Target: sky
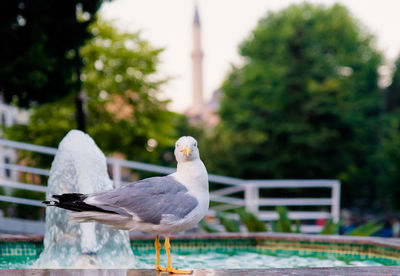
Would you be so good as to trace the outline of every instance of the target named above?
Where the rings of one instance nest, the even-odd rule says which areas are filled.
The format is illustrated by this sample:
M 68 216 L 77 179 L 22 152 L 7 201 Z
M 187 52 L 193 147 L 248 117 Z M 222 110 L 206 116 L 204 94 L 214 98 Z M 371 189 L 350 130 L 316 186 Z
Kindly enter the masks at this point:
M 100 11 L 103 18 L 114 21 L 117 27 L 125 31 L 134 32 L 140 31 L 143 38 L 149 41 L 153 46 L 165 49 L 161 56 L 161 63 L 159 67 L 159 76 L 172 78 L 163 88 L 163 96 L 172 100 L 170 109 L 179 112 L 184 112 L 190 105 L 192 98 L 192 67 L 191 62 L 192 40 L 192 25 L 194 13 L 195 0 L 115 0 L 111 2 L 105 2 Z M 302 0 L 197 0 L 200 15 L 202 47 L 204 55 L 203 64 L 203 90 L 205 101 L 209 100 L 213 92 L 220 87 L 230 70 L 232 64 L 240 65 L 242 61 L 238 53 L 238 47 L 251 33 L 256 26 L 259 19 L 266 16 L 268 12 L 281 10 L 291 4 L 305 2 Z M 308 0 L 312 3 L 330 5 L 337 3 L 345 5 L 356 19 L 371 33 L 376 36 L 376 46 L 384 55 L 389 68 L 392 63 L 400 54 L 400 0 Z M 382 67 L 382 73 L 388 73 L 387 67 Z

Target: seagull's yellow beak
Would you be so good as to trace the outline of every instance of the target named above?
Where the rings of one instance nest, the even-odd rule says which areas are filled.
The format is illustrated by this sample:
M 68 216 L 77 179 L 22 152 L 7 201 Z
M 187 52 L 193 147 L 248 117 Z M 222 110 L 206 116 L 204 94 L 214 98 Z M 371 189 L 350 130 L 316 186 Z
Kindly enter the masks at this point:
M 186 155 L 186 157 L 190 155 L 193 150 L 189 149 L 189 147 L 187 146 L 182 150 L 180 150 L 181 153 L 182 151 L 185 157 Z

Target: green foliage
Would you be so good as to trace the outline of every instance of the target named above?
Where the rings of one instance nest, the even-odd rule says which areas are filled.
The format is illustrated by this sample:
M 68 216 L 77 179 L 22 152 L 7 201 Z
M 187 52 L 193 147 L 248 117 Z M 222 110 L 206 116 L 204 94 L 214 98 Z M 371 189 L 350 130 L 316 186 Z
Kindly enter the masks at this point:
M 227 215 L 221 212 L 219 213 L 217 213 L 217 217 L 219 220 L 221 224 L 225 229 L 228 232 L 240 232 L 240 227 L 237 221 L 229 218 L 228 219 Z
M 327 221 L 326 222 L 323 228 L 319 234 L 330 235 L 334 235 L 339 233 L 340 225 L 341 227 L 341 221 L 337 222 L 339 223 L 334 223 L 332 218 Z
M 90 35 L 86 27 L 92 22 L 95 13 L 100 7 L 102 0 L 91 0 L 81 1 L 77 0 L 65 1 L 27 0 L 16 1 L 10 0 L 4 0 L 1 5 L 0 12 L 0 35 L 3 39 L 0 45 L 0 58 L 1 62 L 0 73 L 0 90 L 6 102 L 14 102 L 21 106 L 29 106 L 35 103 L 42 103 L 56 100 L 76 90 L 73 77 L 76 73 L 76 68 L 81 66 L 81 60 L 75 58 L 76 54 L 74 50 L 79 48 Z M 77 20 L 76 5 L 81 6 L 81 14 L 85 16 L 84 20 Z
M 286 207 L 282 206 L 277 206 L 276 209 L 277 213 L 278 211 L 279 218 L 276 222 L 275 227 L 274 225 L 275 232 L 279 232 L 292 233 L 292 223 L 288 216 L 288 210 Z
M 279 217 L 277 221 L 270 221 L 270 227 L 273 232 L 294 233 L 301 233 L 301 225 L 299 220 L 294 220 L 295 229 L 293 232 L 292 227 L 293 223 L 288 216 L 288 209 L 284 206 L 276 206 L 276 210 L 278 213 Z M 256 215 L 247 211 L 243 208 L 239 208 L 234 211 L 239 215 L 241 223 L 247 227 L 248 232 L 267 232 L 267 228 L 263 221 L 258 219 Z M 384 225 L 371 221 L 357 227 L 357 228 L 349 233 L 345 233 L 345 235 L 356 236 L 370 236 L 376 233 L 382 229 Z M 216 216 L 221 224 L 227 232 L 240 232 L 240 227 L 237 221 L 228 218 L 226 213 L 218 212 Z M 326 235 L 337 235 L 343 222 L 334 223 L 332 218 L 326 221 L 326 222 L 323 228 L 319 234 Z M 208 233 L 215 233 L 219 231 L 204 220 L 203 219 L 199 224 L 200 227 Z
M 276 221 L 271 220 L 270 223 L 270 227 L 273 233 L 274 232 L 278 232 L 277 229 L 277 225 Z
M 247 228 L 248 232 L 267 232 L 267 228 L 264 222 L 258 219 L 255 214 L 247 211 L 243 208 L 239 208 L 234 210 L 237 215 L 238 213 L 241 223 Z M 237 221 L 227 217 L 227 213 L 218 212 L 216 216 L 219 220 L 219 223 L 224 227 L 227 232 L 240 232 L 240 227 Z M 199 224 L 202 229 L 209 233 L 220 232 L 204 220 L 203 219 Z
M 157 141 L 157 147 L 162 148 L 174 144 L 176 137 L 173 127 L 174 114 L 166 109 L 167 101 L 158 100 L 159 87 L 167 81 L 155 76 L 161 50 L 153 47 L 146 41 L 140 38 L 139 33 L 132 34 L 120 32 L 109 23 L 100 20 L 89 28 L 92 33 L 97 34 L 95 38 L 85 45 L 81 50 L 85 65 L 82 71 L 85 77 L 83 87 L 89 97 L 88 106 L 89 115 L 88 124 L 88 133 L 98 142 L 100 147 L 107 152 L 114 151 L 123 152 L 128 159 L 155 161 L 158 157 L 154 147 L 153 148 L 147 144 L 150 137 Z
M 249 37 L 240 47 L 240 53 L 245 59 L 244 66 L 233 67 L 222 87 L 223 93 L 219 112 L 221 120 L 210 139 L 205 160 L 212 172 L 244 178 L 293 179 L 337 178 L 343 182 L 342 191 L 343 205 L 354 204 L 368 204 L 375 194 L 376 165 L 371 159 L 378 147 L 378 131 L 381 102 L 377 81 L 378 77 L 377 68 L 381 61 L 381 56 L 373 47 L 373 38 L 351 16 L 346 8 L 338 4 L 329 7 L 304 3 L 299 5 L 292 5 L 282 11 L 270 13 L 260 21 Z M 366 203 L 359 200 L 367 199 Z
M 199 226 L 205 231 L 208 233 L 215 233 L 219 232 L 218 230 L 213 227 L 213 226 L 208 223 L 207 223 L 204 219 L 199 222 Z
M 277 206 L 276 209 L 279 215 L 279 219 L 275 222 L 271 222 L 271 227 L 274 232 L 280 232 L 293 233 L 292 229 L 292 221 L 288 217 L 288 209 L 283 206 Z M 350 233 L 346 233 L 345 235 L 358 236 L 371 236 L 379 231 L 383 228 L 383 224 L 378 224 L 373 221 L 371 221 L 359 226 Z M 324 227 L 319 234 L 330 235 L 338 234 L 342 222 L 334 223 L 332 219 L 330 219 L 325 223 Z M 294 233 L 301 233 L 300 227 L 300 223 L 298 220 L 295 221 L 296 229 Z
M 274 232 L 280 232 L 293 233 L 292 229 L 292 221 L 288 217 L 288 209 L 283 206 L 277 206 L 276 209 L 279 215 L 279 219 L 275 222 L 271 223 L 271 227 Z M 350 233 L 346 233 L 346 235 L 357 236 L 370 236 L 381 230 L 384 226 L 382 224 L 378 224 L 373 221 L 371 221 L 359 226 Z M 326 223 L 324 227 L 319 234 L 331 235 L 339 233 L 339 230 L 342 223 L 339 221 L 338 223 L 334 223 L 332 219 L 329 219 Z M 300 227 L 300 223 L 298 220 L 295 221 L 296 229 L 294 233 L 301 233 Z
M 346 235 L 353 236 L 370 236 L 381 230 L 383 228 L 383 224 L 379 224 L 373 221 L 369 221 L 371 222 L 368 222 L 359 226 L 349 233 L 346 233 Z
M 301 233 L 301 225 L 299 220 L 295 220 L 295 229 L 294 233 Z
M 239 208 L 234 211 L 239 215 L 240 220 L 245 227 L 247 228 L 248 232 L 267 232 L 267 228 L 264 222 L 258 219 L 256 215 L 252 213 L 247 211 L 243 208 Z
M 161 49 L 154 48 L 146 41 L 140 38 L 139 33 L 127 33 L 118 31 L 111 23 L 99 20 L 88 28 L 94 37 L 81 49 L 84 65 L 82 72 L 83 89 L 87 96 L 87 132 L 106 154 L 117 152 L 123 154 L 123 157 L 140 161 L 155 162 L 160 159 L 161 149 L 172 145 L 177 137 L 174 127 L 177 115 L 167 110 L 166 105 L 168 101 L 158 100 L 159 87 L 167 80 L 155 77 Z M 70 95 L 57 102 L 41 105 L 33 109 L 29 125 L 25 126 L 14 126 L 6 130 L 7 138 L 14 140 L 55 147 L 71 128 L 75 128 L 74 115 L 75 117 L 74 97 Z M 150 139 L 154 139 L 152 143 L 148 143 Z M 45 159 L 47 165 L 51 164 Z

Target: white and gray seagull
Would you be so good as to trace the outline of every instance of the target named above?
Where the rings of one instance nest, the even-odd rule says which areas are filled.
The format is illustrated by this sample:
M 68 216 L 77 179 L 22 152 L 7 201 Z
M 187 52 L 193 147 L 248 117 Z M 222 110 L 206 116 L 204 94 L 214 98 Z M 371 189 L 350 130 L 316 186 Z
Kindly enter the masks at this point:
M 156 270 L 173 273 L 188 274 L 192 271 L 174 269 L 171 263 L 169 234 L 192 228 L 203 218 L 208 209 L 209 205 L 208 175 L 205 167 L 200 158 L 197 142 L 193 137 L 183 136 L 176 141 L 174 153 L 177 161 L 177 171 L 171 174 L 161 177 L 152 177 L 124 185 L 116 189 L 90 194 L 69 193 L 51 196 L 57 201 L 43 201 L 48 206 L 55 206 L 77 212 L 69 215 L 70 219 L 79 222 L 95 221 L 112 226 L 113 228 L 127 230 L 135 230 L 155 234 L 156 262 Z M 160 267 L 160 248 L 159 235 L 165 235 L 165 248 L 167 256 L 167 268 Z

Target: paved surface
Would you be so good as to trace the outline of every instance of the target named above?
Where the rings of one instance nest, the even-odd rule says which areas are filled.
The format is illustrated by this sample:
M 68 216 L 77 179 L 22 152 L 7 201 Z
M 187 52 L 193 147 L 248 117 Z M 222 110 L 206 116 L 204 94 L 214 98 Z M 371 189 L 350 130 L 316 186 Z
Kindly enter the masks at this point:
M 324 268 L 307 268 L 285 269 L 195 269 L 192 276 L 236 276 L 253 275 L 257 276 L 262 275 L 272 276 L 283 275 L 309 276 L 320 275 L 352 275 L 356 276 L 361 275 L 400 275 L 400 266 L 386 266 L 382 267 L 346 267 Z M 163 272 L 157 272 L 151 269 L 110 270 L 102 269 L 42 269 L 14 270 L 0 269 L 0 276 L 6 275 L 25 276 L 76 276 L 131 276 L 162 276 L 173 275 Z

